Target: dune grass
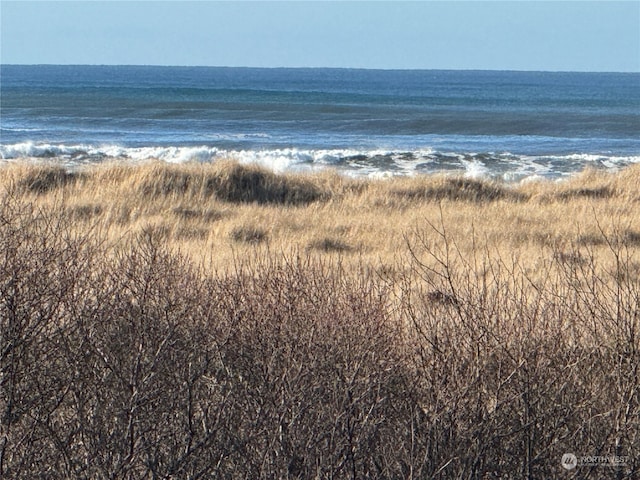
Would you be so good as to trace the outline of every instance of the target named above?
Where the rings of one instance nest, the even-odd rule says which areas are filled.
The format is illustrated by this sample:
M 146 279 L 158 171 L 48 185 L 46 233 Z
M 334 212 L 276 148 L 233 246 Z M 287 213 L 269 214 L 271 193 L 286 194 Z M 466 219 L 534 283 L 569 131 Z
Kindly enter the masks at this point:
M 279 176 L 254 167 L 229 163 L 178 166 L 155 163 L 141 166 L 109 164 L 74 172 L 45 166 L 17 165 L 0 169 L 0 477 L 7 478 L 585 478 L 637 479 L 640 474 L 640 271 L 639 167 L 612 174 L 590 171 L 564 182 L 513 185 L 442 176 L 365 181 L 328 174 Z M 560 464 L 564 453 L 619 458 L 619 467 L 580 467 L 569 473 Z
M 223 162 L 212 165 L 171 165 L 156 163 L 139 166 L 108 164 L 70 173 L 61 168 L 25 165 L 5 168 L 0 172 L 0 186 L 27 201 L 44 208 L 63 207 L 71 215 L 78 230 L 98 227 L 113 240 L 148 228 L 163 232 L 169 245 L 189 255 L 196 261 L 213 262 L 215 268 L 224 268 L 233 264 L 235 256 L 242 256 L 256 249 L 287 253 L 311 251 L 324 255 L 339 253 L 351 261 L 377 266 L 396 266 L 406 247 L 407 238 L 430 224 L 444 223 L 449 234 L 463 252 L 484 244 L 496 255 L 516 255 L 533 270 L 541 262 L 545 249 L 570 249 L 575 245 L 590 246 L 596 255 L 608 248 L 602 234 L 625 238 L 629 247 L 635 248 L 640 231 L 637 205 L 640 195 L 635 187 L 640 179 L 640 168 L 630 168 L 616 174 L 592 171 L 563 182 L 540 182 L 518 186 L 456 177 L 436 176 L 369 181 L 348 179 L 331 173 L 308 175 L 277 175 L 256 167 Z

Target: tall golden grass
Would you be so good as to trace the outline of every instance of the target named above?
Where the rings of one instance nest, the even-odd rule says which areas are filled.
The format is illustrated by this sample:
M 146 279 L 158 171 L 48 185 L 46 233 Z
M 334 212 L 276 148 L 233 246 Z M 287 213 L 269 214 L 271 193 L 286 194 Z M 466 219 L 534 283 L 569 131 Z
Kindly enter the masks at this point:
M 638 217 L 640 167 L 612 174 L 590 171 L 564 182 L 515 185 L 442 176 L 368 181 L 350 179 L 326 172 L 315 175 L 276 175 L 258 168 L 229 163 L 175 166 L 157 163 L 142 166 L 106 165 L 71 172 L 48 166 L 18 165 L 0 169 L 0 478 L 445 478 L 637 478 L 640 474 L 640 224 Z M 569 472 L 560 465 L 564 453 L 619 459 L 618 466 L 581 466 Z
M 0 187 L 41 208 L 62 207 L 71 215 L 78 230 L 98 227 L 112 239 L 149 229 L 162 233 L 169 244 L 199 261 L 207 260 L 219 269 L 232 265 L 235 257 L 259 250 L 289 253 L 307 251 L 322 255 L 340 253 L 349 261 L 396 268 L 407 238 L 430 223 L 445 222 L 449 236 L 457 240 L 458 248 L 467 251 L 482 242 L 501 255 L 517 254 L 531 268 L 535 268 L 545 247 L 569 249 L 574 245 L 590 246 L 596 255 L 608 249 L 602 234 L 624 237 L 633 250 L 640 242 L 640 222 L 638 211 L 640 168 L 630 168 L 615 174 L 591 171 L 562 182 L 534 182 L 524 185 L 512 185 L 446 176 L 428 176 L 374 181 L 349 179 L 330 173 L 295 175 L 276 175 L 257 167 L 222 162 L 213 164 L 172 165 L 157 162 L 139 166 L 109 164 L 71 172 L 58 167 L 19 165 L 0 170 Z

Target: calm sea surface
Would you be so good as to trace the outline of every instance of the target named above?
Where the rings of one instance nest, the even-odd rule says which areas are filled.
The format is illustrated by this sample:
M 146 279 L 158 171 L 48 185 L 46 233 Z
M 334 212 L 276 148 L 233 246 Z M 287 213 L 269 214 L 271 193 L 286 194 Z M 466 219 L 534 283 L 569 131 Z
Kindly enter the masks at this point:
M 211 162 L 224 157 L 263 164 L 275 170 L 314 170 L 330 166 L 352 175 L 385 175 L 459 171 L 472 176 L 487 176 L 515 180 L 536 177 L 558 178 L 590 167 L 615 169 L 640 161 L 640 74 L 495 72 L 479 71 L 395 71 L 335 69 L 283 69 L 105 66 L 0 66 L 0 157 L 6 161 L 23 157 L 38 157 L 66 165 L 100 162 L 112 157 L 124 157 L 135 163 L 154 157 L 170 162 L 198 161 Z

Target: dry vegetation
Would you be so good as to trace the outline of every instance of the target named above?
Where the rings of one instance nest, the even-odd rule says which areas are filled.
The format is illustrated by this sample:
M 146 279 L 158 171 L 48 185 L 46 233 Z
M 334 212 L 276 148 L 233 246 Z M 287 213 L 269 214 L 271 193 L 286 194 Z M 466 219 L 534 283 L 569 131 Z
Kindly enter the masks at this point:
M 467 253 L 482 244 L 490 246 L 492 255 L 509 256 L 515 253 L 529 270 L 541 270 L 550 250 L 569 250 L 574 246 L 589 246 L 597 255 L 608 250 L 604 236 L 624 237 L 634 250 L 640 243 L 640 223 L 636 208 L 640 195 L 636 187 L 640 179 L 640 169 L 629 169 L 615 175 L 591 172 L 561 183 L 534 183 L 518 187 L 469 179 L 446 177 L 416 177 L 372 182 L 348 179 L 331 173 L 281 176 L 257 168 L 228 163 L 173 166 L 159 163 L 139 167 L 111 164 L 73 172 L 55 167 L 21 165 L 3 169 L 0 178 L 2 188 L 25 201 L 46 209 L 65 209 L 78 232 L 97 228 L 113 241 L 144 230 L 155 230 L 169 244 L 200 263 L 204 261 L 219 269 L 225 269 L 237 259 L 256 252 L 342 254 L 345 261 L 393 270 L 406 268 L 402 257 L 407 236 L 424 230 L 428 223 L 444 223 L 461 250 Z
M 428 177 L 368 182 L 325 173 L 312 176 L 278 176 L 256 168 L 230 164 L 171 166 L 158 163 L 140 167 L 109 165 L 72 172 L 45 166 L 9 166 L 0 172 L 0 478 L 470 478 L 638 478 L 640 471 L 640 272 L 639 168 L 612 174 L 589 172 L 566 182 L 513 186 L 452 177 Z M 624 457 L 621 467 L 583 466 L 567 472 L 559 462 L 566 453 Z

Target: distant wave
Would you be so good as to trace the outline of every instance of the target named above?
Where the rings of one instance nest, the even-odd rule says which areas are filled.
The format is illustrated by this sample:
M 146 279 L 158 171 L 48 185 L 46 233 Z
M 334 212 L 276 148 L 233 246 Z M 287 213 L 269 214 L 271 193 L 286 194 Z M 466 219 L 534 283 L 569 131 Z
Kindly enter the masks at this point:
M 101 146 L 80 144 L 73 145 L 24 142 L 8 145 L 0 145 L 0 158 L 6 161 L 21 159 L 37 159 L 50 161 L 71 167 L 116 159 L 137 163 L 155 159 L 172 163 L 199 162 L 212 162 L 224 159 L 235 160 L 245 164 L 256 163 L 277 172 L 292 171 L 305 171 L 333 167 L 348 175 L 373 177 L 443 172 L 458 172 L 473 177 L 502 178 L 509 181 L 516 181 L 535 177 L 558 178 L 578 172 L 588 166 L 607 169 L 616 169 L 635 163 L 640 163 L 640 156 L 618 156 L 589 153 L 577 153 L 566 155 L 549 155 L 545 156 L 517 155 L 507 152 L 447 152 L 426 148 L 409 151 L 400 151 L 377 149 L 279 149 L 227 150 L 209 146 L 163 146 L 129 147 L 110 145 Z

